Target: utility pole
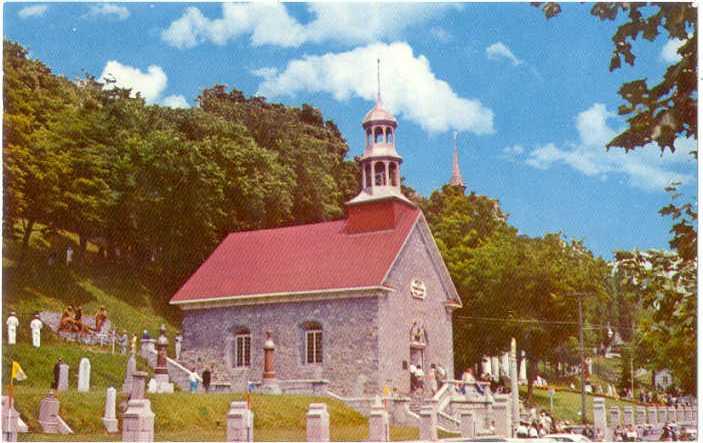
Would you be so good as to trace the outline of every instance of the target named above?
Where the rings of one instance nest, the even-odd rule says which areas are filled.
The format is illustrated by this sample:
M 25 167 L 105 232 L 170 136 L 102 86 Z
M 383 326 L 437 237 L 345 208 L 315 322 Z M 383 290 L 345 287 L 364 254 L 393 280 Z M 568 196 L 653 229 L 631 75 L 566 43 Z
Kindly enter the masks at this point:
M 583 305 L 582 298 L 588 293 L 580 292 L 570 293 L 569 295 L 577 297 L 578 301 L 578 312 L 579 334 L 579 348 L 580 370 L 581 394 L 581 420 L 582 424 L 587 424 L 586 413 L 586 401 L 585 378 L 585 370 L 586 368 L 584 350 L 584 336 L 583 313 Z
M 582 297 L 582 293 L 576 294 L 578 298 L 579 322 L 579 352 L 581 369 L 580 373 L 581 387 L 581 420 L 582 424 L 586 424 L 586 401 L 585 378 L 585 369 L 584 346 L 583 316 Z

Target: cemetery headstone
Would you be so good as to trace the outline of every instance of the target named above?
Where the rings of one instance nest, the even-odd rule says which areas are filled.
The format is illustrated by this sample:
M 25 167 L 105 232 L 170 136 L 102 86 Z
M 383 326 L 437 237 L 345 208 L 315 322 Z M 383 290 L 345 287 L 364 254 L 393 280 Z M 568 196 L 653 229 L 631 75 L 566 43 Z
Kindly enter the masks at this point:
M 306 433 L 308 442 L 330 442 L 329 421 L 329 415 L 326 403 L 311 403 L 307 412 Z
M 59 415 L 60 402 L 54 395 L 53 391 L 49 391 L 48 395 L 40 401 L 39 423 L 44 433 L 58 433 L 65 434 L 72 433 L 72 431 Z
M 104 415 L 102 419 L 104 425 L 108 433 L 114 433 L 118 431 L 118 421 L 116 417 L 116 389 L 113 387 L 108 387 L 106 393 L 106 397 Z
M 247 402 L 243 401 L 232 401 L 230 405 L 230 409 L 227 415 L 227 429 L 226 442 L 253 442 L 254 430 L 253 426 L 254 414 L 248 407 Z
M 89 359 L 85 358 L 81 358 L 79 365 L 78 386 L 78 392 L 88 392 L 90 388 L 90 384 L 91 366 Z
M 57 389 L 57 391 L 65 391 L 69 389 L 69 367 L 67 363 L 62 363 L 59 367 L 59 379 Z

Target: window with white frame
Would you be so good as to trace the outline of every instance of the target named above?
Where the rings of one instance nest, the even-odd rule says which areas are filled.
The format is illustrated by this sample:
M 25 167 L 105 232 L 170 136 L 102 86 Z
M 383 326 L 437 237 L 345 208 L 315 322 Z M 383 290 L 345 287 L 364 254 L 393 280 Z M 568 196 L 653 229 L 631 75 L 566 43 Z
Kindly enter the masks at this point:
M 305 330 L 306 352 L 306 357 L 305 362 L 308 364 L 318 364 L 322 363 L 322 354 L 323 350 L 322 341 L 322 328 L 315 328 Z
M 247 332 L 235 334 L 235 367 L 251 367 L 251 334 Z

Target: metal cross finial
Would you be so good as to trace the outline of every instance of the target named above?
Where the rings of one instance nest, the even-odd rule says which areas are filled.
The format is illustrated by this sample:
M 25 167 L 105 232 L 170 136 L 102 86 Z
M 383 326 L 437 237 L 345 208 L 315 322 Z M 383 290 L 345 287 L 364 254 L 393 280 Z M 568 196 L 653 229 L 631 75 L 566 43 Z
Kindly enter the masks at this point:
M 380 74 L 380 58 L 377 58 L 377 100 L 380 104 L 381 98 L 381 93 Z

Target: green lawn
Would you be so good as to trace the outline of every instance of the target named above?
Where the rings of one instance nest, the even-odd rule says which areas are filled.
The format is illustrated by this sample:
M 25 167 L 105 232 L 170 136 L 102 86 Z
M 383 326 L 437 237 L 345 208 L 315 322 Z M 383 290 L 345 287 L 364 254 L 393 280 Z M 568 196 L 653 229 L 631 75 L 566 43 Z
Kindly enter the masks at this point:
M 255 438 L 259 441 L 305 441 L 306 412 L 310 403 L 323 402 L 327 404 L 330 415 L 331 439 L 337 441 L 361 441 L 368 438 L 368 419 L 340 402 L 329 397 L 252 395 L 252 406 L 255 416 Z M 173 394 L 148 394 L 155 416 L 155 432 L 157 440 L 186 441 L 223 441 L 226 431 L 226 415 L 231 401 L 243 399 L 242 394 L 194 394 L 178 392 Z M 78 434 L 67 436 L 50 436 L 34 433 L 21 435 L 24 440 L 100 441 L 119 439 L 119 435 L 109 435 L 104 432 L 101 420 L 105 397 L 104 388 L 89 393 L 65 392 L 60 394 L 60 414 Z M 16 390 L 17 408 L 30 427 L 30 431 L 37 431 L 36 413 L 46 390 L 19 386 Z M 418 429 L 409 427 L 393 427 L 391 431 L 393 440 L 418 439 Z M 121 393 L 118 397 L 118 403 L 126 399 Z
M 579 393 L 568 391 L 557 391 L 553 401 L 553 413 L 558 419 L 567 420 L 573 423 L 580 421 L 581 397 Z M 547 390 L 535 388 L 533 391 L 533 401 L 536 408 L 550 410 L 550 403 Z M 620 407 L 629 405 L 634 407 L 635 403 L 619 400 L 606 399 L 606 408 L 615 405 Z M 592 396 L 587 395 L 586 408 L 588 422 L 592 422 Z M 526 387 L 521 387 L 521 397 L 526 396 Z

